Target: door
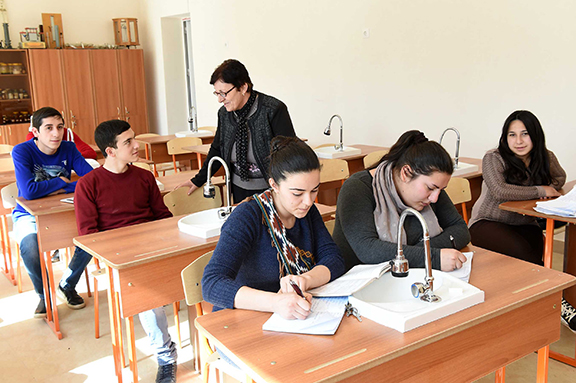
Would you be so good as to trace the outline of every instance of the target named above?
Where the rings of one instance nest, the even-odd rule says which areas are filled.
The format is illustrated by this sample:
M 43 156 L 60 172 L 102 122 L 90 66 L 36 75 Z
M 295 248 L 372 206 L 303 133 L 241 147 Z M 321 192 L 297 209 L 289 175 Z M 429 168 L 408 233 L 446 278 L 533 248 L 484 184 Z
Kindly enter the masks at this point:
M 93 81 L 96 111 L 96 119 L 97 123 L 114 119 L 122 119 L 123 113 L 121 109 L 122 105 L 121 98 L 117 50 L 92 50 L 91 52 Z
M 34 110 L 47 106 L 50 106 L 60 111 L 65 116 L 66 107 L 64 91 L 62 67 L 62 50 L 56 49 L 29 49 L 30 71 L 32 83 Z
M 127 49 L 118 51 L 122 101 L 123 102 L 122 109 L 124 119 L 129 122 L 136 135 L 148 132 L 148 120 L 146 98 L 143 53 L 141 49 Z
M 73 129 L 75 133 L 79 135 L 82 140 L 90 144 L 94 144 L 94 131 L 96 127 L 96 120 L 94 104 L 94 98 L 91 71 L 90 54 L 90 50 L 63 50 L 64 76 L 65 91 L 67 102 L 66 126 Z

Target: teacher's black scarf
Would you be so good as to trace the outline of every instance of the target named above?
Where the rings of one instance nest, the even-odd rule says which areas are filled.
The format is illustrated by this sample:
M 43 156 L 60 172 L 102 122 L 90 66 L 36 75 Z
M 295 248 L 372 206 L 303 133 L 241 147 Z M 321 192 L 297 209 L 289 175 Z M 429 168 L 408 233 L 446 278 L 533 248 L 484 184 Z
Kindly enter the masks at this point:
M 247 163 L 248 147 L 248 119 L 250 111 L 256 99 L 256 91 L 252 91 L 248 100 L 244 106 L 239 110 L 234 112 L 239 125 L 235 136 L 237 169 L 239 170 L 241 181 L 248 181 L 248 167 Z

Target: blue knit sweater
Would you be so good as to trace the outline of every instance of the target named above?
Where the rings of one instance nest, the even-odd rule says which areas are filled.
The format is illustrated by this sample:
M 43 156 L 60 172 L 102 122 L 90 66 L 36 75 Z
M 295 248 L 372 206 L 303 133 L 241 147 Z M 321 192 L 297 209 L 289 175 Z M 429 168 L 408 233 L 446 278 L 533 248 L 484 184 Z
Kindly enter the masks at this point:
M 70 180 L 72 169 L 81 177 L 93 170 L 80 153 L 73 142 L 62 141 L 57 151 L 52 155 L 43 154 L 35 143 L 35 138 L 14 146 L 12 153 L 19 196 L 29 200 L 41 198 L 61 189 L 68 193 L 74 193 L 77 181 L 67 183 L 58 177 L 62 176 Z M 12 218 L 16 220 L 21 216 L 30 214 L 18 204 L 14 210 Z
M 237 291 L 243 286 L 270 292 L 277 292 L 280 288 L 280 268 L 276 249 L 262 217 L 262 213 L 255 200 L 241 203 L 232 213 L 222 228 L 221 235 L 212 257 L 205 269 L 202 281 L 202 291 L 204 299 L 215 305 L 215 311 L 224 308 L 234 308 L 234 301 Z M 317 265 L 325 265 L 330 271 L 332 280 L 342 275 L 345 268 L 343 259 L 338 248 L 330 236 L 316 207 L 314 205 L 303 219 L 297 219 L 293 228 L 286 230 L 286 235 L 299 250 L 311 252 L 314 256 Z

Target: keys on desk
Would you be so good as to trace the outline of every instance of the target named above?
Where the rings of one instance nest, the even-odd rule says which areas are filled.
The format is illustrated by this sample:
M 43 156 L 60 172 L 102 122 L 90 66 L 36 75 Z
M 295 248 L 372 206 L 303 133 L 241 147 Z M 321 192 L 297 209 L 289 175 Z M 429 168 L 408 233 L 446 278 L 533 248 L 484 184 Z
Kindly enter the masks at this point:
M 358 322 L 362 322 L 362 318 L 360 314 L 358 312 L 357 308 L 353 307 L 350 303 L 347 303 L 345 307 L 345 312 L 347 317 L 350 317 L 348 316 L 352 315 L 357 318 Z

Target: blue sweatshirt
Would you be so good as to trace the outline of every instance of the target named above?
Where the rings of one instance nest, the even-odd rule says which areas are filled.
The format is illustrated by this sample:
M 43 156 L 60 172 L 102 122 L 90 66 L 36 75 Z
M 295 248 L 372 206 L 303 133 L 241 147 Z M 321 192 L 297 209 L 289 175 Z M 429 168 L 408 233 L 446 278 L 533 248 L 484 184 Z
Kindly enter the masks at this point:
M 204 299 L 214 305 L 216 310 L 223 308 L 233 308 L 236 293 L 243 286 L 270 292 L 277 292 L 280 288 L 280 266 L 277 254 L 267 227 L 262 218 L 262 212 L 254 199 L 240 204 L 232 213 L 222 228 L 221 235 L 212 257 L 205 269 L 202 280 L 202 291 Z M 297 219 L 293 228 L 286 230 L 287 238 L 301 251 L 311 252 L 315 257 L 316 265 L 325 265 L 330 271 L 332 280 L 342 275 L 345 269 L 344 262 L 339 250 L 326 228 L 321 216 L 316 207 L 314 205 L 303 219 Z
M 67 183 L 58 177 L 62 176 L 70 179 L 72 169 L 81 177 L 93 169 L 82 156 L 73 142 L 63 141 L 54 155 L 47 155 L 40 151 L 36 145 L 35 140 L 33 139 L 16 145 L 13 149 L 12 154 L 18 191 L 18 196 L 30 200 L 41 198 L 61 189 L 68 193 L 73 193 L 77 182 Z M 29 214 L 19 203 L 13 211 L 13 220 Z

